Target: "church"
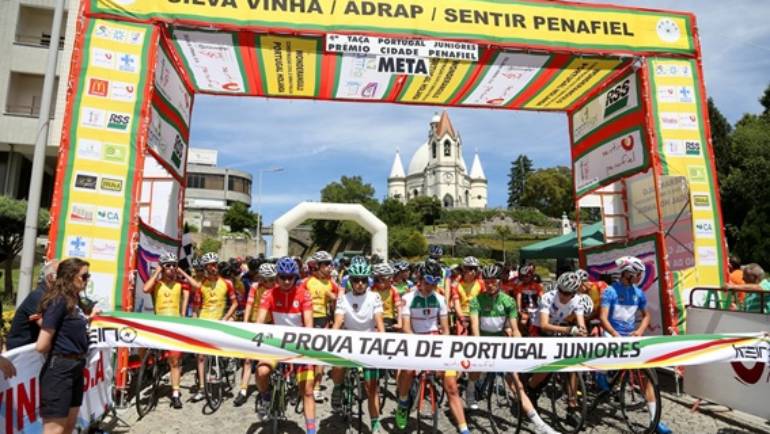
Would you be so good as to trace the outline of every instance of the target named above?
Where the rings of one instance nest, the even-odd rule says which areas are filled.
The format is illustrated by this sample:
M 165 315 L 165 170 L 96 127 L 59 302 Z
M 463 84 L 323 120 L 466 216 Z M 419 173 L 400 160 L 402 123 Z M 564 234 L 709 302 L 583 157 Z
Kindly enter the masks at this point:
M 409 161 L 408 170 L 406 173 L 397 150 L 388 180 L 388 197 L 405 202 L 417 196 L 431 196 L 440 200 L 444 208 L 487 208 L 487 182 L 477 150 L 469 174 L 462 152 L 462 139 L 451 123 L 447 110 L 440 114 L 436 113 L 430 123 L 427 141 L 419 147 Z

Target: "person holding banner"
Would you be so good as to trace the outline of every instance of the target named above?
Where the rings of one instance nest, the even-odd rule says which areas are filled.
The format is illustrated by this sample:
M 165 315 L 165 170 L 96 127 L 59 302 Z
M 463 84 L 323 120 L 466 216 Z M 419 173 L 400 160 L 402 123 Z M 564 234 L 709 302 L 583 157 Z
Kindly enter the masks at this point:
M 177 279 L 180 274 L 186 281 L 190 288 L 197 291 L 202 285 L 178 267 L 178 261 L 176 255 L 172 253 L 162 253 L 159 257 L 159 266 L 145 284 L 143 289 L 144 293 L 153 294 L 153 304 L 155 315 L 166 316 L 184 316 L 189 302 L 189 289 L 185 288 Z M 174 351 L 167 351 L 172 389 L 171 407 L 179 410 L 183 407 L 180 393 L 181 367 L 180 361 L 182 352 Z
M 646 270 L 646 266 L 639 258 L 631 256 L 625 256 L 615 260 L 619 275 L 619 279 L 606 289 L 602 295 L 600 317 L 605 336 L 610 337 L 642 337 L 650 323 L 650 315 L 646 307 L 647 303 L 645 293 L 638 285 Z M 653 385 L 648 381 L 645 385 L 645 397 L 651 418 L 655 418 L 656 408 L 656 403 Z M 662 420 L 657 427 L 656 432 L 660 434 L 669 434 L 673 432 Z M 641 314 L 641 321 L 637 327 L 636 323 L 637 314 Z
M 88 325 L 88 318 L 79 306 L 79 293 L 85 290 L 90 276 L 88 262 L 78 258 L 69 258 L 61 262 L 57 268 L 57 277 L 52 288 L 44 293 L 41 299 L 42 325 L 35 347 L 37 351 L 47 356 L 40 373 L 40 406 L 39 410 L 45 433 L 73 433 L 84 393 L 84 369 L 89 346 Z
M 272 318 L 272 323 L 276 325 L 313 328 L 313 307 L 310 295 L 304 287 L 298 284 L 300 273 L 298 264 L 291 257 L 283 257 L 276 262 L 277 285 L 267 291 L 261 299 L 256 324 L 266 323 L 269 314 Z M 306 421 L 306 433 L 311 434 L 316 434 L 315 413 L 315 400 L 313 395 L 314 375 L 313 365 L 295 365 L 299 393 L 302 393 L 303 404 Z M 276 361 L 266 360 L 260 360 L 257 370 L 257 385 L 260 395 L 260 401 L 258 405 L 258 416 L 259 420 L 265 420 L 270 404 L 269 378 L 271 373 L 277 366 Z
M 375 332 L 384 333 L 383 304 L 379 294 L 369 289 L 369 278 L 371 274 L 371 267 L 366 263 L 356 263 L 350 267 L 348 274 L 352 289 L 339 297 L 335 310 L 333 329 L 337 330 L 341 329 L 368 332 Z M 364 383 L 367 395 L 368 409 L 371 421 L 371 434 L 378 434 L 382 432 L 382 428 L 380 424 L 379 391 L 378 383 L 379 375 L 379 368 L 364 368 Z M 339 409 L 342 405 L 345 368 L 335 368 L 330 372 L 334 385 L 332 393 L 332 409 Z M 374 265 L 382 271 L 387 271 L 383 267 L 392 268 L 386 263 Z M 396 292 L 392 287 L 388 288 Z
M 521 334 L 516 323 L 518 312 L 515 300 L 501 290 L 502 280 L 506 277 L 501 266 L 496 264 L 483 267 L 481 274 L 484 280 L 486 291 L 470 300 L 470 328 L 473 336 L 503 336 L 520 338 Z M 559 434 L 541 418 L 527 395 L 522 383 L 516 373 L 506 374 L 506 381 L 511 389 L 516 391 L 521 403 L 522 409 L 533 424 L 535 433 L 540 434 Z M 466 390 L 466 405 L 472 409 L 479 409 L 475 402 L 475 383 L 481 375 L 477 372 L 469 373 L 469 379 Z
M 203 319 L 218 320 L 229 321 L 233 316 L 238 306 L 234 288 L 231 283 L 224 279 L 219 275 L 218 266 L 219 259 L 217 254 L 213 252 L 208 252 L 201 257 L 200 262 L 205 268 L 205 278 L 199 290 L 200 296 L 200 306 L 196 306 L 196 316 Z M 204 395 L 201 389 L 205 383 L 204 372 L 204 367 L 205 355 L 198 355 L 197 363 L 200 388 L 193 397 L 191 401 L 196 402 L 204 399 Z M 229 300 L 229 308 L 225 311 L 228 302 Z
M 436 292 L 437 288 L 443 277 L 443 271 L 439 263 L 427 259 L 420 271 L 421 280 L 417 290 L 406 294 L 403 299 L 402 318 L 403 333 L 412 334 L 439 334 L 450 335 L 447 304 L 444 297 Z M 443 373 L 444 383 L 444 390 L 447 396 L 451 411 L 457 423 L 460 434 L 469 434 L 457 383 L 457 371 L 447 371 Z M 409 391 L 415 376 L 415 370 L 402 370 L 399 375 L 397 388 L 398 396 L 398 406 L 396 412 L 396 426 L 402 430 L 406 428 L 409 414 Z

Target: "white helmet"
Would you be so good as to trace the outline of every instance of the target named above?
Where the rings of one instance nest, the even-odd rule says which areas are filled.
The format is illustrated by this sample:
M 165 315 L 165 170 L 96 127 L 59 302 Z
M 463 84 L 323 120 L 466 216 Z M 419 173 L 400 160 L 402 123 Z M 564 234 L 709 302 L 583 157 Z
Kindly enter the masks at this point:
M 589 279 L 589 274 L 586 270 L 582 269 L 579 269 L 575 271 L 575 274 L 580 278 L 582 282 L 587 282 Z
M 264 263 L 260 265 L 258 271 L 258 275 L 263 278 L 272 278 L 277 276 L 276 266 L 272 263 Z
M 473 267 L 477 268 L 480 267 L 480 263 L 478 259 L 476 257 L 472 256 L 468 256 L 463 259 L 462 266 L 465 267 Z
M 590 317 L 594 310 L 594 304 L 592 298 L 587 294 L 579 294 L 579 304 L 583 307 L 584 315 L 586 318 Z
M 315 253 L 314 253 L 310 259 L 316 263 L 325 262 L 332 262 L 333 258 L 330 253 L 327 252 L 322 250 L 320 250 Z
M 379 264 L 374 264 L 372 268 L 372 272 L 374 276 L 391 276 L 395 274 L 395 270 L 390 264 L 386 263 L 377 263 Z
M 643 262 L 638 258 L 633 256 L 623 256 L 615 261 L 617 268 L 620 273 L 628 271 L 634 274 L 639 274 L 645 272 L 645 266 Z
M 207 265 L 213 263 L 218 263 L 219 259 L 218 255 L 214 252 L 208 252 L 201 256 L 200 260 L 200 264 L 205 265 Z
M 558 290 L 565 293 L 569 293 L 573 294 L 577 292 L 580 287 L 582 283 L 581 279 L 576 273 L 572 272 L 565 272 L 559 276 L 556 283 Z
M 169 252 L 164 252 L 159 255 L 159 259 L 158 261 L 160 265 L 172 263 L 175 264 L 178 262 L 177 256 L 173 253 Z

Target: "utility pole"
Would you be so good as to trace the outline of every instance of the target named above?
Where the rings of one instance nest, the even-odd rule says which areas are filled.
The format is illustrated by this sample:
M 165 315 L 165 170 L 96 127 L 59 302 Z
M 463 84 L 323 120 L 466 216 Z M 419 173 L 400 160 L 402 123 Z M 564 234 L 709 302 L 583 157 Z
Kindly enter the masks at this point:
M 262 221 L 261 210 L 262 181 L 262 173 L 269 172 L 280 172 L 284 170 L 282 167 L 272 167 L 270 168 L 257 170 L 258 174 L 257 205 L 256 203 L 257 221 L 257 256 L 260 253 L 267 253 L 265 252 L 260 252 L 261 248 L 261 243 L 262 239 L 261 232 Z
M 50 43 L 48 49 L 46 69 L 43 85 L 41 105 L 38 121 L 36 141 L 33 153 L 33 158 L 23 241 L 23 246 L 21 254 L 21 265 L 18 291 L 15 306 L 19 306 L 29 293 L 32 287 L 33 273 L 37 234 L 41 192 L 44 172 L 45 156 L 49 134 L 50 120 L 50 114 L 53 96 L 64 6 L 64 0 L 56 0 L 53 19 Z

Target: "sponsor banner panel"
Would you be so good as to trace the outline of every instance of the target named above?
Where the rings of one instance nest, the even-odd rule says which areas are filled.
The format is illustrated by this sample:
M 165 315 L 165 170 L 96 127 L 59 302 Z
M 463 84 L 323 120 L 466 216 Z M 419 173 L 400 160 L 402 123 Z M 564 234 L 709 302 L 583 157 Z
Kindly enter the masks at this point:
M 260 70 L 265 86 L 266 96 L 294 96 L 311 97 L 317 95 L 320 85 L 319 79 L 322 41 L 318 38 L 311 38 L 276 36 L 259 36 L 257 40 L 256 47 Z
M 549 84 L 545 86 L 531 99 L 523 107 L 529 109 L 562 110 L 569 107 L 588 91 L 600 83 L 620 65 L 623 61 L 600 58 L 574 58 L 557 74 Z
M 360 35 L 327 34 L 325 38 L 325 50 L 328 52 L 365 55 L 436 58 L 455 60 L 479 61 L 479 49 L 477 44 L 465 42 L 446 41 L 423 39 L 406 39 Z
M 162 316 L 143 313 L 109 312 L 95 318 L 92 325 L 99 328 L 98 338 L 106 345 L 124 347 L 148 347 L 195 353 L 303 364 L 399 369 L 444 370 L 500 372 L 541 372 L 647 368 L 745 360 L 745 352 L 736 351 L 735 347 L 755 347 L 767 352 L 767 338 L 760 332 L 755 333 L 614 338 L 539 338 L 471 337 L 373 333 L 323 329 L 316 329 Z
M 472 62 L 441 59 L 429 59 L 429 66 L 430 75 L 424 76 L 413 75 L 408 80 L 398 99 L 399 102 L 418 103 L 447 104 L 455 97 L 457 92 L 464 86 L 475 66 Z
M 505 52 L 499 52 L 491 63 L 484 67 L 484 72 L 478 83 L 460 103 L 464 105 L 475 105 L 499 107 L 507 106 L 517 96 L 542 72 L 543 68 L 552 57 L 547 55 Z
M 149 147 L 154 153 L 165 165 L 173 171 L 174 175 L 181 179 L 185 177 L 185 169 L 186 156 L 188 145 L 185 139 L 175 126 L 167 120 L 155 106 L 151 106 L 150 117 L 147 142 Z
M 9 379 L 0 374 L 0 396 L 4 397 L 3 401 L 4 433 L 8 434 L 35 433 L 43 433 L 43 421 L 39 413 L 39 395 L 40 379 L 39 375 L 46 358 L 35 350 L 33 343 L 1 354 L 13 364 L 16 370 L 16 376 Z M 112 404 L 112 395 L 113 371 L 111 358 L 112 350 L 107 348 L 90 351 L 84 370 L 84 382 L 82 386 L 84 391 L 83 401 L 76 420 L 76 429 L 87 431 L 91 423 L 99 421 Z
M 376 56 L 370 55 L 342 54 L 340 58 L 340 66 L 337 79 L 336 89 L 333 95 L 335 98 L 346 99 L 380 100 L 387 96 L 396 79 L 395 74 L 379 71 L 379 60 Z
M 596 97 L 587 102 L 584 106 L 572 113 L 571 118 L 573 145 L 613 120 L 640 107 L 638 75 L 635 73 L 622 78 Z
M 231 33 L 174 29 L 172 36 L 190 76 L 198 90 L 225 93 L 241 94 L 248 93 L 243 65 L 236 48 L 235 35 Z
M 576 193 L 580 195 L 602 186 L 606 185 L 621 177 L 648 167 L 650 162 L 648 145 L 641 129 L 636 128 L 624 132 L 617 136 L 588 150 L 576 158 L 573 164 L 573 171 Z
M 590 275 L 597 279 L 602 275 L 614 273 L 617 268 L 615 260 L 622 256 L 636 256 L 645 263 L 645 271 L 638 286 L 644 291 L 647 303 L 647 309 L 650 313 L 651 319 L 646 335 L 664 335 L 660 284 L 661 280 L 660 259 L 663 253 L 659 251 L 654 237 L 646 237 L 632 242 L 628 245 L 622 244 L 612 244 L 592 249 L 588 249 L 583 252 L 587 269 Z
M 190 115 L 192 107 L 192 96 L 188 90 L 174 64 L 162 44 L 161 48 L 158 52 L 156 63 L 154 82 L 155 89 L 166 103 L 178 114 L 180 118 L 188 129 L 190 124 Z
M 331 32 L 360 33 L 380 33 L 410 36 L 422 36 L 578 49 L 611 50 L 626 52 L 671 52 L 693 55 L 694 51 L 692 16 L 684 13 L 648 11 L 629 8 L 550 5 L 535 1 L 499 2 L 468 2 L 464 0 L 381 0 L 376 2 L 359 0 L 298 0 L 289 2 L 268 0 L 224 1 L 177 1 L 159 2 L 155 0 L 90 0 L 91 12 L 144 20 L 161 18 L 173 22 L 191 21 L 263 29 L 302 29 Z
M 61 157 L 65 162 L 59 184 L 63 191 L 57 210 L 55 230 L 59 233 L 50 235 L 55 241 L 54 255 L 59 258 L 74 256 L 91 261 L 90 273 L 94 276 L 86 291 L 105 309 L 114 309 L 121 299 L 120 292 L 125 273 L 132 267 L 125 262 L 128 255 L 128 234 L 130 226 L 137 146 L 136 138 L 139 133 L 141 108 L 145 104 L 148 81 L 147 75 L 149 51 L 154 46 L 152 26 L 115 22 L 97 19 L 88 24 L 81 51 L 82 55 L 76 93 L 69 108 L 71 124 L 64 133 L 69 147 Z

